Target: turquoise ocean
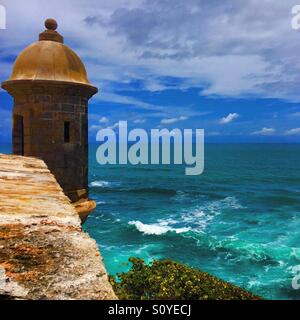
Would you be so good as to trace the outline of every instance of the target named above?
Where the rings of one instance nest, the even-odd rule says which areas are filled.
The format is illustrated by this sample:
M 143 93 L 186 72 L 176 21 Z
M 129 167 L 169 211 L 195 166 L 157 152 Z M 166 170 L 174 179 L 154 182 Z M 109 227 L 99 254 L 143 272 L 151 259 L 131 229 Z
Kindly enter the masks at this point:
M 149 262 L 153 259 L 169 258 L 203 270 L 247 289 L 268 299 L 300 299 L 300 290 L 292 290 L 293 267 L 300 265 L 300 144 L 205 144 L 205 172 L 199 176 L 185 176 L 184 166 L 158 166 L 152 165 L 124 166 L 114 165 L 100 166 L 96 160 L 96 145 L 90 145 L 90 170 L 89 175 L 90 197 L 97 202 L 97 208 L 84 225 L 84 229 L 95 239 L 100 248 L 108 273 L 114 274 L 128 270 L 130 266 L 127 261 L 129 257 L 140 257 Z M 2 146 L 0 152 L 9 152 L 11 148 Z

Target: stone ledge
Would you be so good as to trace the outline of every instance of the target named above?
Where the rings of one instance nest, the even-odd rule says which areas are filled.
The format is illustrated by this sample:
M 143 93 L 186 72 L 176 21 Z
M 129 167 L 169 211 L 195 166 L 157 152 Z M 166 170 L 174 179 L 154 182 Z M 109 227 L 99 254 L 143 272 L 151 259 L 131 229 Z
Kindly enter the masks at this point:
M 79 216 L 42 160 L 31 158 L 0 154 L 0 299 L 91 299 L 99 300 L 110 299 L 117 299 L 108 281 L 107 274 L 95 242 L 87 234 L 82 231 Z

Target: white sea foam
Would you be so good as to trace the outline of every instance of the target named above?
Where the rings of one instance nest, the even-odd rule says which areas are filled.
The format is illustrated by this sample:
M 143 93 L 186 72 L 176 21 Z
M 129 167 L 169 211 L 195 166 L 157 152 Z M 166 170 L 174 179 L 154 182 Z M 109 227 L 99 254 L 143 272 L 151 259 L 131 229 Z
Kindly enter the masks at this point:
M 90 183 L 90 187 L 110 187 L 116 185 L 118 185 L 118 183 L 105 181 L 100 181 L 101 180 L 97 181 L 94 181 Z
M 139 221 L 131 221 L 130 220 L 129 225 L 133 225 L 141 232 L 147 235 L 160 235 L 164 234 L 168 232 L 182 233 L 187 232 L 191 229 L 189 228 L 173 228 L 167 225 L 167 223 L 161 222 L 160 222 L 156 224 L 145 224 Z
M 196 208 L 190 212 L 184 213 L 183 212 L 182 219 L 183 221 L 189 225 L 191 225 L 193 226 L 193 230 L 198 231 L 204 231 L 208 225 L 213 219 L 214 218 L 213 215 L 208 214 L 204 212 L 201 208 Z
M 300 249 L 298 248 L 293 248 L 295 247 L 291 248 L 290 258 L 291 257 L 298 259 L 300 258 Z
M 211 201 L 202 205 L 195 206 L 194 208 L 187 210 L 183 210 L 181 217 L 182 221 L 183 221 L 196 232 L 204 232 L 208 225 L 213 221 L 215 217 L 221 214 L 224 209 L 239 209 L 244 208 L 238 201 L 235 197 L 227 197 L 222 200 L 217 200 Z
M 98 205 L 102 205 L 107 203 L 104 201 L 97 201 L 96 204 Z
M 223 205 L 224 206 L 228 208 L 237 209 L 242 209 L 244 208 L 239 202 L 237 198 L 233 197 L 226 197 L 225 199 L 220 201 Z
M 243 207 L 235 197 L 227 197 L 222 200 L 211 201 L 202 207 L 204 211 L 209 211 L 209 212 L 217 215 L 218 214 L 222 213 L 222 210 L 227 209 L 242 209 Z
M 261 285 L 261 281 L 257 280 L 258 279 L 253 279 L 248 282 L 248 287 L 249 289 L 253 289 L 255 287 L 259 287 Z

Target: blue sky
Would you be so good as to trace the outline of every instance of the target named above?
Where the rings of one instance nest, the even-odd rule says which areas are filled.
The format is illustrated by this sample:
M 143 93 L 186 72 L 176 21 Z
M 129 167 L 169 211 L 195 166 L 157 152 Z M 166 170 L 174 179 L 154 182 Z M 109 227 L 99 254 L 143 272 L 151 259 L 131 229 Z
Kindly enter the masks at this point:
M 161 127 L 189 129 L 204 128 L 207 142 L 300 142 L 300 32 L 291 28 L 292 8 L 296 3 L 289 0 L 250 0 L 246 1 L 234 0 L 81 0 L 29 0 L 25 1 L 9 0 L 0 0 L 0 4 L 5 6 L 7 13 L 7 30 L 0 30 L 0 82 L 8 79 L 15 59 L 19 52 L 28 45 L 37 40 L 38 35 L 43 29 L 43 21 L 50 16 L 59 22 L 59 31 L 65 38 L 65 43 L 77 52 L 86 65 L 90 81 L 100 89 L 100 93 L 91 100 L 89 134 L 92 143 L 99 128 L 113 126 L 120 120 L 128 120 L 129 126 L 148 129 Z M 9 142 L 11 138 L 11 120 L 12 100 L 3 89 L 0 93 L 0 142 Z

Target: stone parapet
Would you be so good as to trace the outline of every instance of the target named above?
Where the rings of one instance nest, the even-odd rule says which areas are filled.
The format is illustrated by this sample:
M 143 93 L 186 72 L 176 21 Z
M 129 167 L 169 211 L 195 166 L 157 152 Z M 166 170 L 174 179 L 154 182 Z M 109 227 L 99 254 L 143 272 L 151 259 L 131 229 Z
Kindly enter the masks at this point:
M 107 274 L 95 241 L 82 231 L 79 216 L 43 161 L 35 158 L 0 154 L 0 299 L 93 299 L 98 300 L 117 299 L 109 283 Z

